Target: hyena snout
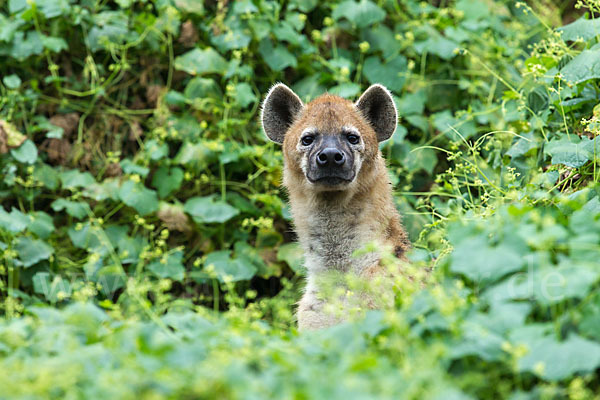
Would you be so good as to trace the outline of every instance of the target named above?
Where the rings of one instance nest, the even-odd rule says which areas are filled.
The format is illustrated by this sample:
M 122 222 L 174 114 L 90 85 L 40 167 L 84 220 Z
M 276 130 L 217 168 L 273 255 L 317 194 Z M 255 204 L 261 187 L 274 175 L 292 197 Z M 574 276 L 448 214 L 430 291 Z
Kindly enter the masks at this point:
M 319 167 L 330 167 L 343 166 L 345 162 L 346 158 L 343 152 L 336 148 L 329 147 L 322 150 L 322 151 L 317 154 L 316 161 Z
M 323 186 L 335 186 L 351 182 L 355 177 L 356 172 L 353 167 L 354 159 L 354 155 L 350 148 L 341 141 L 337 136 L 325 134 L 323 138 L 315 143 L 314 148 L 309 156 L 309 162 L 307 174 L 307 178 L 313 183 Z

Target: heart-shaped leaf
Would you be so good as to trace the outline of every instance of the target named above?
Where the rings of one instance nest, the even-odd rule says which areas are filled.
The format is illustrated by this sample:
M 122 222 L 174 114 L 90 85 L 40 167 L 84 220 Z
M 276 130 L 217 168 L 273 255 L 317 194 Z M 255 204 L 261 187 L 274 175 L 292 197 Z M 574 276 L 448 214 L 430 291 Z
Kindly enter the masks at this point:
M 227 221 L 239 214 L 239 210 L 238 210 L 222 200 L 215 200 L 214 196 L 207 196 L 205 197 L 195 197 L 188 200 L 184 206 L 184 210 L 198 223 L 222 223 Z
M 357 2 L 350 0 L 341 3 L 337 6 L 332 14 L 332 17 L 337 20 L 344 18 L 348 20 L 360 28 L 363 28 L 381 21 L 385 18 L 385 11 L 371 1 L 367 0 L 361 0 Z
M 139 182 L 136 182 L 129 180 L 122 184 L 119 193 L 119 198 L 127 205 L 133 208 L 142 215 L 146 215 L 155 212 L 158 208 L 158 199 L 155 191 L 147 188 Z
M 17 241 L 15 248 L 18 255 L 18 260 L 21 265 L 26 268 L 32 266 L 40 261 L 48 259 L 53 254 L 54 250 L 52 247 L 42 240 L 36 240 L 26 237 L 20 237 Z
M 407 61 L 405 57 L 399 55 L 384 64 L 381 62 L 378 56 L 373 56 L 366 59 L 363 68 L 364 74 L 371 84 L 379 83 L 385 86 L 392 91 L 398 92 L 403 88 L 405 80 L 405 74 L 407 70 Z
M 164 198 L 176 190 L 179 189 L 183 180 L 184 174 L 183 170 L 177 167 L 172 168 L 162 167 L 155 172 L 152 181 L 152 186 L 157 189 L 160 198 Z
M 197 48 L 175 58 L 175 69 L 182 70 L 192 75 L 198 75 L 214 73 L 223 74 L 226 72 L 228 65 L 227 61 L 216 51 L 210 47 L 203 50 Z
M 173 253 L 165 255 L 159 259 L 149 264 L 147 268 L 157 276 L 161 278 L 169 278 L 178 281 L 183 281 L 185 269 L 182 262 L 183 254 L 180 250 Z

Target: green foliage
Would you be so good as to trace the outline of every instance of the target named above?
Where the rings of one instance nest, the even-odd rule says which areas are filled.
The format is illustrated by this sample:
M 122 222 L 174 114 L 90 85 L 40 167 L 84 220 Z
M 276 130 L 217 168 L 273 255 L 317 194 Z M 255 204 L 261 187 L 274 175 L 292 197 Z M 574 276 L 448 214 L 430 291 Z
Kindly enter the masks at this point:
M 431 4 L 414 1 L 287 1 L 257 0 L 205 2 L 187 0 L 47 1 L 11 0 L 0 5 L 0 279 L 0 366 L 0 397 L 19 398 L 198 398 L 505 398 L 509 399 L 592 398 L 600 389 L 600 309 L 599 282 L 600 204 L 597 137 L 600 133 L 598 1 L 579 2 L 585 13 L 563 27 L 550 27 L 548 21 L 560 21 L 562 9 L 546 2 L 529 6 L 519 2 L 462 0 Z M 263 136 L 257 118 L 261 96 L 278 80 L 288 84 L 307 102 L 326 90 L 353 100 L 371 83 L 382 83 L 392 91 L 401 118 L 395 136 L 382 145 L 405 224 L 415 245 L 407 275 L 427 280 L 398 277 L 395 309 L 369 312 L 356 321 L 313 334 L 296 333 L 292 312 L 303 285 L 302 249 L 293 241 L 291 219 L 281 185 L 282 151 Z M 434 271 L 424 279 L 424 268 Z

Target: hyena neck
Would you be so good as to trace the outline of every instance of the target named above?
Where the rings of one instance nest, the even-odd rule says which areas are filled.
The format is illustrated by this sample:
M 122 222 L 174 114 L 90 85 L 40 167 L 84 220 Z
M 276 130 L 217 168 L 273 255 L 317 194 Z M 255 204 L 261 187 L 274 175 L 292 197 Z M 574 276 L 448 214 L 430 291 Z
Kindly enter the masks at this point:
M 290 191 L 291 207 L 299 240 L 305 252 L 306 266 L 310 275 L 328 271 L 352 272 L 358 274 L 378 263 L 380 257 L 377 252 L 367 251 L 359 255 L 354 254 L 358 250 L 364 249 L 369 243 L 397 247 L 399 243 L 406 243 L 406 236 L 400 224 L 400 219 L 392 199 L 391 189 L 386 175 L 372 180 L 372 184 L 362 188 L 353 195 L 341 192 L 327 192 L 316 194 Z

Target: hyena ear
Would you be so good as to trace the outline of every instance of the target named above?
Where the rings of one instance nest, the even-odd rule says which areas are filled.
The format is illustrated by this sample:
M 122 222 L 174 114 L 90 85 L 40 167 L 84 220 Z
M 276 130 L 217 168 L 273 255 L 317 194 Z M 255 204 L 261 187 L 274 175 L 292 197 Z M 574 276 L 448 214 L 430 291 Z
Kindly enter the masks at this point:
M 300 98 L 289 88 L 285 84 L 279 83 L 272 87 L 268 93 L 263 103 L 262 109 L 261 120 L 264 131 L 269 139 L 279 144 L 283 143 L 284 138 L 287 131 L 300 111 L 303 109 L 304 105 Z
M 383 86 L 379 84 L 374 84 L 367 89 L 361 96 L 355 104 L 362 114 L 365 119 L 369 122 L 375 131 L 379 142 L 389 139 L 393 134 L 397 125 L 397 110 L 390 92 Z

